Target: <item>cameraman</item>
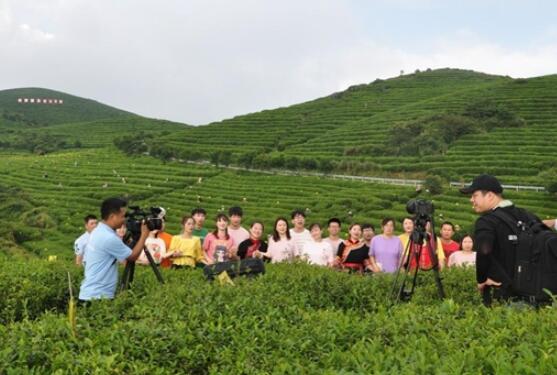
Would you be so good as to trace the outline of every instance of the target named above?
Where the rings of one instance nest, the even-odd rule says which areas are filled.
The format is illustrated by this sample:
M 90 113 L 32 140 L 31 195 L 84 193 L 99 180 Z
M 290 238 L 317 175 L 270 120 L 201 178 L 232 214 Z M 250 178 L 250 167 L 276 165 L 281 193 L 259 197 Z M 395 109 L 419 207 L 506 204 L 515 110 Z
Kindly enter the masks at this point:
M 512 231 L 507 224 L 494 215 L 494 211 L 501 210 L 509 214 L 517 220 L 525 222 L 529 221 L 526 211 L 517 207 L 509 200 L 504 199 L 502 195 L 503 189 L 498 180 L 493 176 L 484 174 L 475 178 L 470 186 L 460 189 L 461 193 L 471 195 L 470 201 L 476 213 L 482 214 L 475 223 L 475 243 L 477 252 L 476 267 L 477 286 L 479 291 L 484 294 L 484 303 L 489 304 L 489 288 L 494 287 L 493 297 L 502 300 L 509 300 L 513 295 L 511 281 L 514 276 L 517 236 Z
M 87 247 L 87 261 L 85 265 L 85 276 L 80 289 L 79 300 L 83 302 L 95 299 L 106 298 L 110 299 L 114 298 L 118 280 L 118 261 L 135 261 L 143 250 L 145 241 L 149 233 L 147 225 L 143 222 L 141 226 L 141 235 L 133 250 L 126 246 L 120 237 L 116 234 L 116 230 L 124 225 L 126 220 L 126 201 L 118 198 L 109 198 L 101 204 L 101 216 L 102 220 L 91 234 Z

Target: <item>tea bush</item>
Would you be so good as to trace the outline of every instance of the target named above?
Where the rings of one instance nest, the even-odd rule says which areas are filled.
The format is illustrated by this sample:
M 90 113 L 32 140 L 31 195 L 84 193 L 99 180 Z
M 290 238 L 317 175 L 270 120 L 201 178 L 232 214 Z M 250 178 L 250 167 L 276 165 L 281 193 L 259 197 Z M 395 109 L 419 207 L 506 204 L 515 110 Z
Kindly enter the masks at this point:
M 385 275 L 370 277 L 355 276 L 301 264 L 269 265 L 266 275 L 253 279 L 236 279 L 234 287 L 205 282 L 200 271 L 165 270 L 166 285 L 159 285 L 149 269 L 139 268 L 133 288 L 111 301 L 100 301 L 78 309 L 77 336 L 73 336 L 63 309 L 51 310 L 43 314 L 12 320 L 0 328 L 0 372 L 152 374 L 181 373 L 205 374 L 316 373 L 388 373 L 419 374 L 442 373 L 553 373 L 557 368 L 557 358 L 553 355 L 557 345 L 556 311 L 552 308 L 533 309 L 498 306 L 490 310 L 481 306 L 476 292 L 473 270 L 451 270 L 442 273 L 448 300 L 437 301 L 431 273 L 424 273 L 412 302 L 390 307 L 388 300 L 392 277 Z M 45 279 L 44 289 L 65 290 L 64 275 Z M 26 298 L 40 298 L 36 292 L 29 290 Z

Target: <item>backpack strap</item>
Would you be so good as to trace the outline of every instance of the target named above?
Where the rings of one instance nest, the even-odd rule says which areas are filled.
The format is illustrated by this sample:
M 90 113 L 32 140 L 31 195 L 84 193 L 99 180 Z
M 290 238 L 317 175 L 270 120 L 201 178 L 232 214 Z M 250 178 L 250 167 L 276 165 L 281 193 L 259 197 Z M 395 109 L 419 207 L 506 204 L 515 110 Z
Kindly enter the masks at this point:
M 518 238 L 519 232 L 519 228 L 518 221 L 515 217 L 508 213 L 500 209 L 496 209 L 491 212 L 491 214 L 506 224 L 510 228 L 512 233 L 514 233 Z M 500 273 L 504 280 L 503 281 L 514 291 L 513 281 L 499 261 L 490 252 L 489 257 L 492 262 L 496 267 Z
M 491 212 L 491 214 L 506 224 L 511 230 L 514 234 L 518 236 L 519 234 L 519 220 L 518 220 L 512 215 L 500 209 L 496 209 Z

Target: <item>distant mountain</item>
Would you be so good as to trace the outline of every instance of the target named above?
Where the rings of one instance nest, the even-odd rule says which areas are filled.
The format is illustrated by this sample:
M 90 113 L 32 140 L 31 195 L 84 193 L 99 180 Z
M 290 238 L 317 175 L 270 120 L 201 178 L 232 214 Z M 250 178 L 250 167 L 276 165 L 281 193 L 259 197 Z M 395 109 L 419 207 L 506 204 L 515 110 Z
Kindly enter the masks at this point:
M 23 123 L 31 126 L 38 125 L 48 125 L 75 122 L 93 121 L 97 120 L 113 118 L 135 116 L 133 113 L 128 112 L 103 104 L 93 100 L 79 97 L 48 89 L 40 88 L 18 88 L 0 91 L 0 121 L 7 123 Z

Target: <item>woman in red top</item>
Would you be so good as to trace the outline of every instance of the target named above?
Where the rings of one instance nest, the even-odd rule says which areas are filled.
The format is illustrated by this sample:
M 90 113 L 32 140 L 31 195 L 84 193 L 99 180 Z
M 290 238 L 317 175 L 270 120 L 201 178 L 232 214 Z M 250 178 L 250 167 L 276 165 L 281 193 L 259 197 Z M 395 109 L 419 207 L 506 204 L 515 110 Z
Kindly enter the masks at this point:
M 371 267 L 369 257 L 369 248 L 361 238 L 362 230 L 360 224 L 352 224 L 349 228 L 349 238 L 340 244 L 337 252 L 337 256 L 335 262 L 335 267 L 352 272 L 362 272 L 367 269 L 371 271 Z
M 264 227 L 263 223 L 256 221 L 251 224 L 250 231 L 250 238 L 247 239 L 241 242 L 238 247 L 238 254 L 237 254 L 240 259 L 250 258 L 254 257 L 261 258 L 263 253 L 267 252 L 267 243 L 261 240 L 262 234 L 263 236 Z

